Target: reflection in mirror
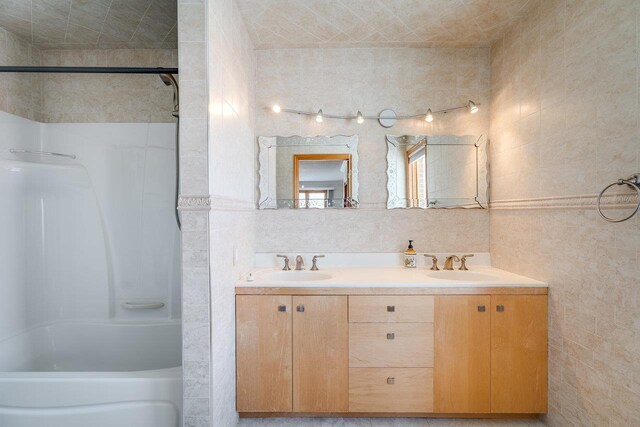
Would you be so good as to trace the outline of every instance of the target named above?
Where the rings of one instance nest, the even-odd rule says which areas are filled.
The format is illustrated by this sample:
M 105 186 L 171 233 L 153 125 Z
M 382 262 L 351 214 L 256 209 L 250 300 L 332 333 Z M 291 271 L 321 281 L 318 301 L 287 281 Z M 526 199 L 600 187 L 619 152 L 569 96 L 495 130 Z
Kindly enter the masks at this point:
M 349 203 L 351 191 L 350 186 L 350 172 L 351 154 L 295 154 L 294 159 L 294 192 L 295 208 L 319 208 L 342 207 Z
M 311 137 L 291 136 L 293 137 L 259 137 L 259 159 L 260 163 L 259 182 L 260 195 L 259 202 L 259 209 L 294 208 L 298 209 L 315 208 L 319 209 L 334 208 L 355 208 L 358 204 L 358 171 L 357 136 Z
M 388 208 L 450 208 L 454 207 L 483 208 L 488 205 L 487 141 L 485 137 L 443 135 L 437 136 L 399 136 L 387 135 L 387 172 Z

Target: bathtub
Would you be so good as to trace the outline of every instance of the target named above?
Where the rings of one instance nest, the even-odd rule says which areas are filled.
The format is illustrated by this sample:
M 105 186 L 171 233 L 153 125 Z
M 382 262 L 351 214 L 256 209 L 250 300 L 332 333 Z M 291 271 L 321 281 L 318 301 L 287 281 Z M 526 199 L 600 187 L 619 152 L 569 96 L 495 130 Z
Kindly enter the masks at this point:
M 179 427 L 181 423 L 182 394 L 181 349 L 181 328 L 179 322 L 148 323 L 75 322 L 46 323 L 0 341 L 0 427 L 129 427 Z

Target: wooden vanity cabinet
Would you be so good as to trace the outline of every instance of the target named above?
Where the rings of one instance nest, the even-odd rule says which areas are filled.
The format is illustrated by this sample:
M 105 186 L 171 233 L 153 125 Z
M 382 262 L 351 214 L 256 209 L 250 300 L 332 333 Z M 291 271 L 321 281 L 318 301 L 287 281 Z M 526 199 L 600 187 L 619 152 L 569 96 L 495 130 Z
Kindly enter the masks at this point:
M 348 339 L 347 296 L 295 296 L 292 301 L 295 308 L 293 319 L 293 412 L 348 412 Z
M 439 413 L 491 413 L 491 379 L 490 375 L 491 359 L 491 315 L 490 311 L 491 297 L 487 295 L 458 295 L 454 296 L 437 296 L 435 303 L 435 346 L 434 375 L 435 411 Z
M 292 405 L 292 297 L 283 295 L 237 295 L 236 300 L 236 345 L 237 385 L 237 411 L 242 412 L 291 412 Z
M 548 357 L 547 344 L 548 311 L 547 295 L 492 295 L 491 300 L 492 309 L 491 316 L 491 408 L 493 413 L 547 413 L 547 385 L 548 381 L 547 364 Z
M 547 412 L 547 288 L 412 288 L 376 290 L 361 288 L 299 288 L 238 288 L 236 300 L 237 332 L 237 409 L 241 416 L 258 416 L 277 413 L 343 415 L 370 415 L 381 416 L 399 414 L 495 416 L 521 414 L 538 414 Z
M 435 313 L 435 358 L 434 377 L 435 411 L 439 413 L 490 413 L 494 414 L 543 413 L 547 412 L 547 295 L 462 295 L 458 296 L 440 296 L 436 298 Z
M 238 412 L 348 412 L 348 329 L 346 296 L 296 296 L 272 295 L 236 295 L 237 406 Z

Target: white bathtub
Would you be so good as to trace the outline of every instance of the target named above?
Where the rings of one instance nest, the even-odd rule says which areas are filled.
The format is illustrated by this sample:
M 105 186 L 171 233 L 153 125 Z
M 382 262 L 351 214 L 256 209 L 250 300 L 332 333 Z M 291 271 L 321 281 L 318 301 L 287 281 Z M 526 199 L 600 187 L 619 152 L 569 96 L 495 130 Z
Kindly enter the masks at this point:
M 57 322 L 40 326 L 0 341 L 0 427 L 129 427 L 180 427 L 182 405 L 181 338 L 180 323 Z

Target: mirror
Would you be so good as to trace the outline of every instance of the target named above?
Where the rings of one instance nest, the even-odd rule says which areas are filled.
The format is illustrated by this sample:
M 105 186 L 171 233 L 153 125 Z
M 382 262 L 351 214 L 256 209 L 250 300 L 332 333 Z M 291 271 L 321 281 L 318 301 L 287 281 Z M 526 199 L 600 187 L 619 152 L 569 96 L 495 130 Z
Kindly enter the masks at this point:
M 358 155 L 357 150 L 358 140 L 355 136 L 277 137 L 259 137 L 259 209 L 275 209 L 282 208 L 305 209 L 313 208 L 317 209 L 356 208 L 358 204 Z
M 388 192 L 387 209 L 398 208 L 486 208 L 488 203 L 488 143 L 486 137 L 443 135 L 435 136 L 387 135 L 387 188 Z

